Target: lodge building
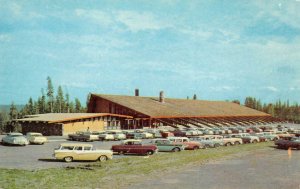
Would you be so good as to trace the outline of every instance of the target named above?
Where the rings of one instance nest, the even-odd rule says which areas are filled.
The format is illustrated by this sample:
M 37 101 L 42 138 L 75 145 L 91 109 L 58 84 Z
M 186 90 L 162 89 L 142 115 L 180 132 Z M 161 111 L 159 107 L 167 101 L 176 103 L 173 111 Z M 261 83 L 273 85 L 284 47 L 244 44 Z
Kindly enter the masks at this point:
M 45 135 L 65 135 L 79 131 L 101 131 L 111 129 L 138 129 L 146 127 L 155 128 L 162 126 L 167 126 L 175 128 L 188 127 L 197 127 L 201 128 L 229 126 L 242 126 L 262 124 L 275 123 L 282 121 L 275 118 L 270 115 L 235 103 L 222 101 L 215 101 L 166 98 L 162 90 L 157 97 L 145 97 L 139 96 L 139 92 L 137 89 L 134 96 L 97 94 L 91 94 L 89 100 L 87 113 L 55 113 L 31 115 L 12 121 L 20 123 L 24 134 L 28 132 L 39 132 Z
M 165 98 L 162 90 L 158 96 L 159 97 L 145 97 L 139 96 L 139 91 L 135 90 L 135 96 L 116 95 L 96 94 L 91 94 L 88 106 L 88 113 L 106 113 L 131 116 L 133 119 L 123 119 L 121 123 L 121 129 L 133 129 L 147 127 L 154 128 L 160 126 L 170 126 L 175 128 L 182 127 L 208 127 L 231 126 L 241 126 L 272 123 L 281 121 L 270 115 L 235 103 L 222 101 L 217 101 L 197 100 Z

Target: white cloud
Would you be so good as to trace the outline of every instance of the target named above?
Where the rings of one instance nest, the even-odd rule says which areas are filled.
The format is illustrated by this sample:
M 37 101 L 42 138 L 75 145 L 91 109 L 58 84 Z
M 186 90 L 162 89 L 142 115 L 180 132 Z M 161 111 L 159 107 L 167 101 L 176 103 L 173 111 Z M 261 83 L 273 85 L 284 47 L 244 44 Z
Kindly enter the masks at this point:
M 232 91 L 238 88 L 238 87 L 223 85 L 225 86 L 218 86 L 210 87 L 211 90 L 219 92 L 224 91 Z
M 266 89 L 273 92 L 278 92 L 279 91 L 278 88 L 277 88 L 273 86 L 268 86 L 264 88 Z
M 130 31 L 135 32 L 146 30 L 158 30 L 169 27 L 169 24 L 164 23 L 156 17 L 151 13 L 147 12 L 143 12 L 141 13 L 133 11 L 119 11 L 118 10 L 116 19 L 120 22 L 127 26 L 127 27 Z
M 7 42 L 11 41 L 11 36 L 7 34 L 0 34 L 0 42 Z
M 111 16 L 106 12 L 97 10 L 91 10 L 81 9 L 77 9 L 76 8 L 75 13 L 78 17 L 88 18 L 86 19 L 91 20 L 97 22 L 99 24 L 107 25 L 112 24 L 113 20 Z

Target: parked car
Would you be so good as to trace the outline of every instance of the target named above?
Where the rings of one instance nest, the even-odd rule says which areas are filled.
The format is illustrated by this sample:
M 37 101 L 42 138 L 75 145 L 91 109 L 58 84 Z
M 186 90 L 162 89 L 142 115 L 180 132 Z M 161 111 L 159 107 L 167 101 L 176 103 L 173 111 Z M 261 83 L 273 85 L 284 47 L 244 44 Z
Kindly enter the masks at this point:
M 223 138 L 223 140 L 224 146 L 228 146 L 235 145 L 243 144 L 243 140 L 240 138 L 233 138 L 228 135 L 225 135 Z
M 175 144 L 181 144 L 186 145 L 186 150 L 198 150 L 196 149 L 204 148 L 204 145 L 200 143 L 195 141 L 191 141 L 189 138 L 185 137 L 169 137 L 166 139 L 168 139 Z
M 297 137 L 300 137 L 300 129 L 296 129 L 298 130 L 295 130 L 291 133 L 293 134 Z
M 105 161 L 113 158 L 113 152 L 110 150 L 98 150 L 93 148 L 93 145 L 89 144 L 79 143 L 62 143 L 59 148 L 54 150 L 54 154 L 53 155 L 56 159 L 60 160 L 64 160 L 66 162 L 70 162 L 78 160 L 83 160 L 88 161 L 86 160 L 93 161 Z
M 269 139 L 262 133 L 252 133 L 249 135 L 256 136 L 258 137 L 260 142 L 267 142 L 271 140 Z
M 43 144 L 48 141 L 47 138 L 40 133 L 32 132 L 28 132 L 26 135 L 26 137 L 30 144 Z
M 271 132 L 263 132 L 263 135 L 268 139 L 272 141 L 275 141 L 279 139 L 279 136 Z
M 106 131 L 102 131 L 104 132 L 100 132 L 98 136 L 98 137 L 100 141 L 109 140 L 115 140 L 115 138 L 113 134 L 113 133 L 108 132 Z
M 275 146 L 276 144 L 278 148 L 286 149 L 291 148 L 295 148 L 299 150 L 300 150 L 300 137 L 294 137 L 289 140 L 285 140 L 281 139 L 274 142 L 275 144 Z
M 98 137 L 99 137 L 99 140 L 122 140 L 126 139 L 126 135 L 120 130 L 108 130 L 108 131 L 100 133 Z
M 286 137 L 290 138 L 295 136 L 295 135 L 290 133 L 286 131 L 279 131 L 275 133 L 277 134 L 276 135 L 280 138 L 286 138 Z
M 193 136 L 195 137 L 191 137 L 190 140 L 192 141 L 199 142 L 201 144 L 202 148 L 213 148 L 215 147 L 215 143 L 209 138 L 205 136 Z
M 230 136 L 233 138 L 241 138 L 244 144 L 245 143 L 255 143 L 260 142 L 259 137 L 257 136 L 251 135 L 248 133 L 240 133 L 238 134 L 231 134 Z
M 24 146 L 29 144 L 29 142 L 25 136 L 21 133 L 13 132 L 14 133 L 9 133 L 5 136 L 2 139 L 2 144 L 5 145 L 17 145 Z
M 122 141 L 122 143 L 118 145 L 113 145 L 111 149 L 114 152 L 120 154 L 130 154 L 147 155 L 151 155 L 157 152 L 158 150 L 157 146 L 155 145 L 144 145 L 141 140 L 129 139 L 127 140 Z
M 89 141 L 91 142 L 99 140 L 99 136 L 100 132 L 95 131 L 91 132 L 84 132 L 80 131 L 73 134 L 69 134 L 68 136 L 69 140 L 78 141 L 83 141 L 87 142 Z
M 157 145 L 158 151 L 169 152 L 177 152 L 181 151 L 185 149 L 186 145 L 182 144 L 176 144 L 167 139 L 154 139 L 149 143 Z

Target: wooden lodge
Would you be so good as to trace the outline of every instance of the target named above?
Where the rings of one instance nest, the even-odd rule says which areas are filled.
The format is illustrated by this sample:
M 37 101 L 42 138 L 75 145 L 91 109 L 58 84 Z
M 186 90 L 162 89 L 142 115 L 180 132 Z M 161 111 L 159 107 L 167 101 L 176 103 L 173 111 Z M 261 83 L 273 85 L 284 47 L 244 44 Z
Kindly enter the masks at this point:
M 121 125 L 122 129 L 133 129 L 147 127 L 154 128 L 160 126 L 170 126 L 175 128 L 182 127 L 209 127 L 232 126 L 242 126 L 251 125 L 272 123 L 281 121 L 268 114 L 235 103 L 222 101 L 211 101 L 192 99 L 194 100 L 182 99 L 165 98 L 162 91 L 158 97 L 141 97 L 137 89 L 134 96 L 114 95 L 96 94 L 91 94 L 88 106 L 88 113 L 105 113 L 132 116 L 134 119 L 126 119 Z

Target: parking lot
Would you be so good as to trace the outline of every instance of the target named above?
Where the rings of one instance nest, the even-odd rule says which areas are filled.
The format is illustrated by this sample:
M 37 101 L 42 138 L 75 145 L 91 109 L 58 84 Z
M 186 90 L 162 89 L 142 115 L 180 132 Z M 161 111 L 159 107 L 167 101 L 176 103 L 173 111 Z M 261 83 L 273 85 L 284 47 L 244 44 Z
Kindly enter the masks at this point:
M 43 145 L 28 145 L 24 147 L 16 146 L 6 146 L 0 145 L 0 168 L 11 168 L 31 170 L 38 169 L 42 169 L 54 167 L 63 167 L 73 165 L 77 165 L 82 162 L 74 162 L 66 164 L 66 163 L 55 160 L 52 156 L 54 149 L 58 147 L 62 143 L 66 142 L 70 143 L 74 143 L 74 141 L 68 141 L 66 137 L 48 137 L 49 142 L 48 142 Z M 97 141 L 93 142 L 87 142 L 94 145 L 94 147 L 100 149 L 110 149 L 113 144 L 119 144 L 121 141 Z M 119 158 L 124 156 L 115 155 L 114 158 Z M 4 135 L 0 135 L 0 141 L 3 136 Z M 86 163 L 85 161 L 81 163 Z
M 65 162 L 55 160 L 52 155 L 55 149 L 62 143 L 68 142 L 72 143 L 75 141 L 68 141 L 67 137 L 59 136 L 51 136 L 47 138 L 49 142 L 48 142 L 43 145 L 28 145 L 24 147 L 16 146 L 6 146 L 0 145 L 0 168 L 10 168 L 31 170 L 38 169 L 42 169 L 56 167 L 64 167 L 74 165 L 83 164 L 87 162 L 81 162 L 63 163 Z M 93 144 L 95 148 L 100 149 L 111 149 L 112 145 L 121 143 L 119 141 L 97 141 L 93 142 L 87 142 Z M 299 129 L 300 125 L 292 124 L 287 125 L 287 126 Z M 121 158 L 125 156 L 114 155 L 114 158 Z M 148 143 L 150 140 L 143 140 L 144 143 Z M 1 140 L 4 135 L 0 135 L 0 140 Z

